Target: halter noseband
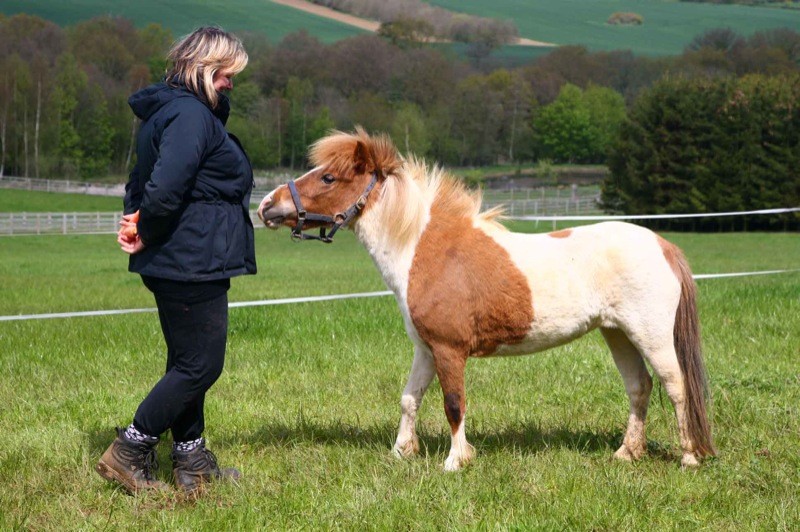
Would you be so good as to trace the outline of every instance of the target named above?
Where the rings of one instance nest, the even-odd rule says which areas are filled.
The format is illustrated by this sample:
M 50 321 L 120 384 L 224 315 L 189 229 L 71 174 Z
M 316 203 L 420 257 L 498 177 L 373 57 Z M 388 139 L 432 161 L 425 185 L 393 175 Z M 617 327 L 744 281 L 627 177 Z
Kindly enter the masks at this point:
M 298 220 L 296 226 L 292 229 L 291 238 L 296 241 L 305 240 L 318 240 L 327 243 L 331 243 L 334 235 L 340 227 L 346 224 L 356 216 L 364 207 L 368 197 L 378 180 L 377 172 L 373 172 L 371 181 L 364 191 L 358 198 L 346 211 L 337 213 L 332 217 L 327 215 L 312 213 L 308 213 L 303 207 L 300 197 L 293 180 L 287 183 L 297 212 Z M 325 226 L 320 227 L 320 235 L 316 236 L 301 232 L 306 221 L 319 222 L 326 224 L 333 224 L 331 231 L 327 235 Z

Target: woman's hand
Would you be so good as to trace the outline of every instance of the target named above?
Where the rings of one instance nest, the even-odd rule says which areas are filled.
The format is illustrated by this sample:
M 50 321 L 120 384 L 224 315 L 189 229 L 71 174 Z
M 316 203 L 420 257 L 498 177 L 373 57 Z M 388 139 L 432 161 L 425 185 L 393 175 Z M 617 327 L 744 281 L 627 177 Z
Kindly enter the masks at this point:
M 117 240 L 123 251 L 129 254 L 135 254 L 144 249 L 144 245 L 141 239 L 138 235 L 137 227 L 137 223 L 139 219 L 139 212 L 138 209 L 135 213 L 127 215 L 123 215 L 122 219 L 119 223 L 120 227 Z
M 122 220 L 118 223 L 121 227 L 118 234 L 132 240 L 138 236 L 137 224 L 139 220 L 139 210 L 129 215 L 123 215 Z

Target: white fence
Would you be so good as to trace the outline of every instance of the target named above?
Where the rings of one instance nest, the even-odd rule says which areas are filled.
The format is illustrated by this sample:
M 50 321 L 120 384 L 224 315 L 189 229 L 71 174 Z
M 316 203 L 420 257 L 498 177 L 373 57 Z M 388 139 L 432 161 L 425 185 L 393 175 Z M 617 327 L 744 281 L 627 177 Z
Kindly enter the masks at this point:
M 500 205 L 504 205 L 506 215 L 512 217 L 533 216 L 593 215 L 602 213 L 598 203 L 599 198 L 595 188 L 588 194 L 581 194 L 582 186 L 569 191 L 543 189 L 484 190 L 483 208 L 488 209 Z M 53 213 L 14 212 L 0 214 L 0 235 L 65 234 L 113 233 L 117 231 L 121 212 L 87 212 Z M 39 191 L 120 197 L 124 196 L 124 184 L 109 185 L 77 181 L 40 179 L 16 177 L 2 177 L 0 181 L 0 188 L 8 188 Z M 292 176 L 280 175 L 269 177 L 255 177 L 256 187 L 251 196 L 253 212 L 264 196 L 276 187 L 287 182 Z M 255 213 L 251 212 L 255 227 L 261 226 Z
M 530 216 L 597 215 L 604 213 L 599 206 L 599 195 L 596 188 L 584 192 L 584 187 L 574 187 L 569 191 L 539 187 L 527 189 L 484 189 L 483 209 L 487 209 L 500 205 L 504 205 L 506 214 L 511 217 Z M 116 231 L 116 223 L 119 218 L 117 214 L 101 213 L 0 213 L 0 234 L 33 234 L 52 233 L 105 232 Z M 0 178 L 0 188 L 119 197 L 124 197 L 124 184 L 110 185 L 78 181 L 41 179 L 7 176 Z M 251 204 L 256 207 L 266 194 L 293 177 L 287 174 L 267 177 L 255 177 L 255 187 L 251 196 Z M 105 217 L 117 217 L 107 224 Z
M 545 189 L 540 187 L 535 189 L 483 190 L 482 210 L 486 210 L 501 205 L 505 208 L 505 214 L 512 217 L 527 216 L 587 215 L 600 215 L 604 212 L 600 207 L 600 198 L 597 188 L 592 188 L 590 192 L 584 192 L 581 186 L 572 191 L 559 191 L 555 189 Z M 251 203 L 256 207 L 269 192 L 286 181 L 273 180 L 273 188 L 263 188 L 257 183 L 257 188 L 252 192 Z
M 122 216 L 122 212 L 74 212 L 70 213 L 34 212 L 0 212 L 0 235 L 79 234 L 101 234 L 116 233 L 119 227 L 118 223 Z M 577 200 L 549 198 L 542 200 L 512 200 L 498 203 L 484 202 L 484 210 L 500 204 L 504 205 L 506 215 L 513 218 L 530 216 L 592 215 L 601 213 L 594 198 L 582 198 Z M 255 227 L 263 227 L 253 208 L 250 213 Z M 263 196 L 254 196 L 254 205 L 258 204 Z
M 506 215 L 510 217 L 537 216 L 580 215 L 599 215 L 603 213 L 598 202 L 600 198 L 592 196 L 573 199 L 566 198 L 562 199 L 558 198 L 508 200 L 502 201 L 483 201 L 483 209 L 488 209 L 498 205 L 504 206 Z
M 118 223 L 121 218 L 121 212 L 55 213 L 36 213 L 22 212 L 20 213 L 0 213 L 0 235 L 62 234 L 115 233 L 119 228 Z
M 125 189 L 123 184 L 118 184 L 110 185 L 78 181 L 62 180 L 54 180 L 5 176 L 0 179 L 0 188 L 6 188 L 37 191 L 80 194 L 123 197 Z
M 118 223 L 122 216 L 122 212 L 75 212 L 71 213 L 33 212 L 0 212 L 0 236 L 7 235 L 83 234 L 103 234 L 116 233 L 119 228 Z M 524 200 L 504 202 L 507 215 L 511 217 L 551 215 L 580 215 L 595 214 L 600 212 L 593 199 L 571 200 Z M 253 208 L 250 213 L 255 228 L 263 227 Z M 485 203 L 484 208 L 491 208 L 493 204 Z
M 116 233 L 119 228 L 118 223 L 122 216 L 122 212 L 49 213 L 36 213 L 22 212 L 20 213 L 0 213 L 0 236 L 17 235 L 76 234 L 107 234 Z M 254 212 L 250 212 L 255 227 L 264 227 Z
M 77 212 L 65 213 L 43 212 L 0 212 L 0 235 L 69 234 L 105 234 L 117 232 L 122 212 Z M 488 209 L 497 205 L 505 205 L 505 215 L 513 218 L 533 216 L 593 215 L 602 213 L 595 198 L 567 199 L 551 198 L 526 200 L 484 201 L 483 208 Z M 253 208 L 250 213 L 255 227 L 263 227 L 254 210 L 262 198 L 264 194 L 253 194 Z

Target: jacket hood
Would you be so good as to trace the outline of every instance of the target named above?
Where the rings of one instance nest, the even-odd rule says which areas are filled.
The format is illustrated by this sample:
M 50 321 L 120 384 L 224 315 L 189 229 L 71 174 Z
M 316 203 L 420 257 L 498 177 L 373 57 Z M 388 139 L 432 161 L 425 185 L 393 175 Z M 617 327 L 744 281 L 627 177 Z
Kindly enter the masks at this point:
M 128 103 L 135 115 L 143 121 L 148 119 L 166 104 L 178 98 L 195 98 L 208 106 L 204 98 L 200 98 L 184 85 L 170 86 L 162 82 L 147 87 L 129 96 Z M 227 121 L 230 110 L 229 98 L 224 94 L 218 93 L 218 104 L 216 109 L 209 108 L 212 112 L 224 125 Z

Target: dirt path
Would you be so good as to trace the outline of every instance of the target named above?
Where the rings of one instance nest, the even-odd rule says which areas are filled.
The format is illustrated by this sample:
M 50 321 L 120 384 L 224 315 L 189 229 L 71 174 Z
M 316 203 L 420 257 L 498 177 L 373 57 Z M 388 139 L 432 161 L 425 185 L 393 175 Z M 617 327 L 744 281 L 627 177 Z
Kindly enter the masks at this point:
M 515 44 L 522 46 L 550 47 L 557 47 L 559 44 L 540 41 L 533 40 L 525 38 L 519 38 Z
M 331 19 L 372 32 L 377 32 L 381 23 L 347 14 L 303 0 L 271 0 L 275 3 L 311 13 L 315 15 Z
M 374 21 L 354 16 L 321 6 L 305 0 L 271 0 L 275 3 L 283 5 L 319 16 L 327 18 L 368 31 L 377 32 L 380 26 L 379 22 Z M 557 46 L 557 44 L 521 38 L 514 44 L 522 46 L 529 46 L 548 47 Z

